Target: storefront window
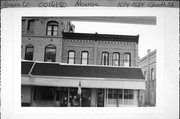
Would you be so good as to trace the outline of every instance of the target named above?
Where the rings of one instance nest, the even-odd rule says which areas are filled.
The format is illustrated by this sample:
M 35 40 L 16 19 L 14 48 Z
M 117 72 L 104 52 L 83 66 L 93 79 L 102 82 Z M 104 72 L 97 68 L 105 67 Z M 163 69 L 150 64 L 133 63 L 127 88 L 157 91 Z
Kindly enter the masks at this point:
M 34 94 L 34 100 L 43 101 L 53 101 L 54 99 L 55 93 L 55 89 L 52 87 L 35 87 L 35 91 L 36 91 Z
M 108 89 L 108 100 L 107 98 L 108 102 L 107 101 L 108 105 L 109 106 L 113 106 L 128 105 L 133 104 L 134 99 L 133 101 L 134 95 L 134 91 L 129 89 Z
M 130 90 L 126 89 L 124 91 L 124 104 L 128 105 L 133 104 L 133 102 L 134 94 L 132 93 L 134 93 L 133 90 L 128 89 Z
M 108 105 L 111 106 L 117 106 L 117 103 L 118 99 L 117 101 L 118 97 L 118 90 L 116 89 L 109 89 L 108 92 Z

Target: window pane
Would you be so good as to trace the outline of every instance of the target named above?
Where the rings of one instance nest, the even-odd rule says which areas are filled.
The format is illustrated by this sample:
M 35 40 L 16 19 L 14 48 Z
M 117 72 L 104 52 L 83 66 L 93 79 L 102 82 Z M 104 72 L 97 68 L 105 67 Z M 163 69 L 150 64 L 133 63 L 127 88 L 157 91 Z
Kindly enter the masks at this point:
M 47 31 L 47 35 L 51 35 L 51 31 Z
M 47 35 L 52 35 L 54 36 L 58 35 L 58 23 L 54 21 L 50 21 L 52 22 L 48 22 L 47 27 L 47 32 L 46 30 Z
M 69 63 L 68 61 L 69 64 L 74 64 L 74 59 L 69 59 Z
M 27 47 L 26 51 L 27 53 L 32 52 L 33 52 L 34 48 L 32 47 Z
M 54 30 L 57 31 L 58 27 L 56 26 L 54 26 Z
M 102 60 L 101 58 L 102 62 L 101 60 L 102 63 L 100 64 L 105 65 L 109 65 L 109 55 L 106 51 L 105 53 L 102 53 Z
M 33 58 L 34 46 L 31 45 L 27 45 L 26 48 L 25 56 L 25 60 L 33 60 Z
M 88 63 L 88 52 L 82 52 L 81 64 L 87 65 Z
M 57 31 L 54 31 L 53 34 L 53 36 L 57 36 Z
M 119 53 L 113 53 L 113 66 L 120 66 Z
M 128 67 L 131 66 L 131 60 L 130 53 L 125 53 L 124 56 L 124 66 Z
M 55 62 L 56 52 L 56 47 L 51 45 L 49 47 L 48 45 L 45 49 L 45 61 L 48 62 Z
M 75 60 L 75 52 L 74 51 L 70 51 L 68 54 L 68 63 L 70 64 L 74 64 Z
M 53 48 L 47 48 L 46 51 L 48 53 L 55 54 L 55 49 Z
M 47 30 L 51 31 L 52 30 L 52 26 L 48 26 L 48 29 Z
M 87 52 L 83 52 L 82 54 L 82 58 L 87 58 L 88 57 L 88 53 Z
M 70 58 L 74 58 L 74 52 L 69 52 L 69 56 Z

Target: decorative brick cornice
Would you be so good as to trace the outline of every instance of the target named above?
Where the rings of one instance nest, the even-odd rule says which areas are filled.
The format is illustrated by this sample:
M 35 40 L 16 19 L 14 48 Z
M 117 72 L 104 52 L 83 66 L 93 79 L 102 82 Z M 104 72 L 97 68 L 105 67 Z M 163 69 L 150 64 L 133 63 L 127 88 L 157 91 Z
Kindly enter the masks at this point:
M 63 39 L 71 39 L 78 40 L 76 39 L 81 40 L 87 40 L 102 41 L 114 41 L 129 42 L 133 42 L 138 43 L 139 39 L 139 35 L 135 36 L 125 35 L 114 35 L 104 34 L 100 34 L 94 33 L 96 34 L 84 33 L 71 33 L 63 32 Z

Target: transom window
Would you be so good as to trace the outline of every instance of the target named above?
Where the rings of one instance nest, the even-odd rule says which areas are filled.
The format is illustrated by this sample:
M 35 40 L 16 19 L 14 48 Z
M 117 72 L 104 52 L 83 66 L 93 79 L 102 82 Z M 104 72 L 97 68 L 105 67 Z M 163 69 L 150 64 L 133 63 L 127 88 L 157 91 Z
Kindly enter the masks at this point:
M 120 54 L 118 53 L 113 53 L 113 63 L 112 61 L 113 66 L 120 66 Z
M 89 56 L 89 55 L 88 51 L 82 51 L 81 56 L 81 64 L 86 65 L 88 64 Z
M 53 45 L 47 45 L 45 48 L 45 57 L 44 61 L 47 62 L 55 62 L 56 54 L 56 47 Z
M 107 52 L 103 52 L 102 54 L 101 61 L 101 65 L 109 65 L 109 53 Z
M 129 53 L 124 53 L 124 66 L 126 67 L 130 67 L 131 65 L 131 54 Z
M 72 51 L 72 50 L 68 52 L 68 62 L 67 63 L 71 64 L 75 64 L 75 51 Z
M 51 21 L 47 23 L 46 35 L 51 36 L 57 36 L 58 32 L 58 23 L 55 21 Z
M 34 46 L 30 44 L 29 43 L 26 47 L 25 56 L 25 60 L 33 60 L 33 58 Z

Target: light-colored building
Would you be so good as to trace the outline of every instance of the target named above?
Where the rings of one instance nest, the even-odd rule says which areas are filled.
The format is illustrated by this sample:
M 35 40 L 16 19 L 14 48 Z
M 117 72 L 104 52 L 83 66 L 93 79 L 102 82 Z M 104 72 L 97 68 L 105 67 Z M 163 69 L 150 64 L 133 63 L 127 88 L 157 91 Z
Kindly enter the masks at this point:
M 74 33 L 74 25 L 62 18 L 54 17 L 43 17 L 39 18 L 31 17 L 24 17 L 22 20 L 22 68 L 22 84 L 21 88 L 22 94 L 22 106 L 54 106 L 67 107 L 71 106 L 92 107 L 114 106 L 118 107 L 125 106 L 139 106 L 139 99 L 140 91 L 145 90 L 145 81 L 141 69 L 137 67 L 138 65 L 138 45 L 139 35 L 135 36 L 102 34 Z
M 156 50 L 153 51 L 149 50 L 147 51 L 147 55 L 140 59 L 139 62 L 139 67 L 141 67 L 143 74 L 145 78 L 146 86 L 145 94 L 143 98 L 145 99 L 144 102 L 144 106 L 155 106 L 156 104 Z

